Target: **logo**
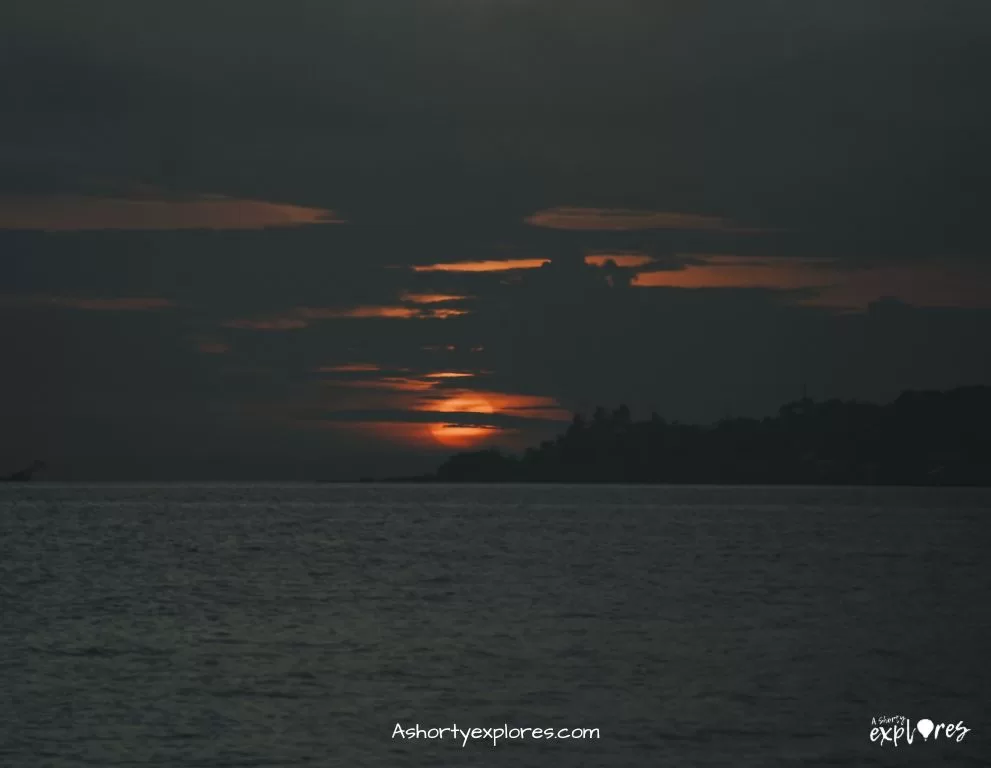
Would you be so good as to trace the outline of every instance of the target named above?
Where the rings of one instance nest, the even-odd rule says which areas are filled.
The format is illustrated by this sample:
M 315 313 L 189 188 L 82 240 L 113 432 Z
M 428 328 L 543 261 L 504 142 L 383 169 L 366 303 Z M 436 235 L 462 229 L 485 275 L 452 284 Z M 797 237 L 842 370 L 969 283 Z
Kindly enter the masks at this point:
M 888 745 L 896 747 L 906 744 L 910 745 L 921 737 L 921 743 L 944 741 L 962 742 L 971 729 L 967 728 L 962 721 L 948 723 L 942 722 L 936 724 L 933 720 L 926 718 L 913 721 L 902 715 L 873 717 L 871 722 L 870 741 L 883 747 Z

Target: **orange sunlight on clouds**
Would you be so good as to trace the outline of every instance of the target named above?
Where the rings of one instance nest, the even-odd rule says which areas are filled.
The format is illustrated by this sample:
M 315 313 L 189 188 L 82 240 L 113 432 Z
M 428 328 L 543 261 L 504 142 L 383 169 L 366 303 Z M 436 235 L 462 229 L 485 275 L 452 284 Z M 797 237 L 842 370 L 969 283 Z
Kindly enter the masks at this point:
M 427 304 L 442 303 L 465 300 L 470 297 L 458 295 L 445 294 L 415 293 L 405 292 L 400 296 L 401 300 L 419 304 Z
M 459 393 L 450 395 L 437 400 L 430 400 L 420 403 L 415 410 L 433 412 L 462 413 L 478 413 L 491 414 L 496 412 L 495 408 L 487 397 L 467 391 L 460 391 Z
M 445 319 L 469 314 L 467 310 L 462 310 L 446 308 L 423 308 L 400 306 L 360 306 L 348 308 L 311 308 L 306 306 L 295 311 L 302 317 L 309 319 L 366 319 L 373 318 L 396 319 Z
M 745 288 L 794 289 L 827 286 L 834 280 L 832 274 L 823 268 L 824 262 L 801 259 L 736 257 L 728 256 L 699 256 L 705 263 L 701 265 L 688 265 L 681 269 L 641 272 L 637 274 L 631 284 L 640 287 L 709 288 Z
M 365 306 L 338 308 L 330 307 L 298 307 L 282 315 L 258 318 L 236 319 L 224 321 L 224 327 L 242 329 L 280 331 L 296 330 L 309 327 L 313 321 L 348 319 L 382 319 L 421 320 L 438 319 L 443 320 L 470 314 L 468 310 L 445 308 L 428 308 L 384 305 L 386 306 Z
M 535 418 L 565 421 L 571 419 L 571 414 L 560 407 L 555 398 L 549 397 L 491 392 L 475 392 L 468 390 L 459 390 L 426 397 L 414 406 L 414 410 L 429 412 L 499 414 L 510 415 L 525 418 Z
M 658 229 L 713 230 L 741 233 L 755 231 L 740 228 L 728 219 L 720 217 L 672 212 L 663 212 L 628 209 L 588 208 L 564 206 L 540 211 L 525 219 L 526 223 L 538 227 L 563 230 L 616 231 L 632 231 Z
M 541 258 L 488 260 L 455 262 L 412 266 L 413 271 L 418 272 L 496 272 L 523 269 L 534 269 L 539 268 L 550 262 L 550 259 Z
M 477 448 L 483 441 L 498 435 L 507 433 L 509 431 L 496 427 L 437 423 L 428 425 L 429 435 L 440 444 L 448 448 L 461 449 Z
M 417 392 L 426 391 L 434 388 L 438 382 L 413 378 L 395 377 L 384 377 L 379 379 L 343 380 L 332 382 L 333 386 L 366 390 L 374 389 L 401 392 Z
M 253 200 L 234 199 L 221 196 L 201 196 L 190 199 L 109 198 L 61 195 L 61 196 L 0 197 L 0 229 L 16 230 L 69 231 L 107 230 L 177 230 L 200 229 L 243 230 L 323 224 L 339 224 L 345 222 L 331 210 Z
M 812 298 L 803 299 L 798 302 L 807 306 L 819 306 L 842 310 L 862 310 L 879 299 L 890 297 L 916 307 L 949 307 L 965 309 L 991 309 L 991 269 L 982 265 L 927 264 L 923 265 L 874 267 L 835 273 L 836 282 Z
M 424 450 L 441 448 L 459 450 L 476 448 L 491 440 L 517 434 L 518 430 L 482 425 L 463 425 L 440 422 L 428 423 L 393 421 L 359 421 L 351 422 L 324 421 L 306 425 L 352 432 L 358 437 L 368 438 L 374 441 Z
M 441 387 L 443 379 L 426 376 L 419 378 L 387 377 L 377 379 L 337 380 L 326 382 L 334 394 L 313 407 L 338 414 L 381 412 L 384 418 L 378 421 L 365 416 L 352 421 L 346 418 L 307 420 L 298 422 L 301 427 L 351 430 L 368 439 L 423 448 L 440 446 L 457 449 L 470 449 L 490 440 L 508 446 L 507 439 L 521 437 L 527 433 L 520 425 L 506 426 L 491 422 L 507 416 L 522 420 L 533 419 L 534 428 L 547 428 L 546 421 L 568 421 L 572 416 L 559 406 L 555 398 L 488 391 L 473 391 L 465 389 L 446 390 Z M 402 420 L 400 413 L 410 414 L 410 421 Z
M 631 284 L 638 287 L 700 288 L 757 288 L 773 290 L 812 290 L 816 295 L 797 298 L 795 304 L 850 311 L 864 310 L 873 302 L 888 297 L 919 307 L 991 308 L 991 269 L 974 264 L 946 262 L 938 265 L 902 265 L 844 268 L 834 259 L 822 258 L 744 257 L 728 255 L 693 256 L 703 262 L 675 270 L 639 272 Z

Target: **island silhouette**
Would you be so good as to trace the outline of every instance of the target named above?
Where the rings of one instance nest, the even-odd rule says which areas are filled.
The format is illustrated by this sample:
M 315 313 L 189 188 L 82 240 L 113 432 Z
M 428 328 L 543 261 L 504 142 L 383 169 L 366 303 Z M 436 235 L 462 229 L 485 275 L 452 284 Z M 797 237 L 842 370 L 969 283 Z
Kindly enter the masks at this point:
M 579 412 L 565 432 L 516 456 L 493 449 L 460 453 L 447 459 L 432 475 L 391 479 L 395 482 L 554 483 L 749 484 L 960 486 L 991 486 L 991 386 L 972 386 L 943 391 L 906 391 L 888 405 L 834 399 L 818 402 L 805 398 L 783 405 L 776 415 L 764 418 L 728 418 L 710 425 L 683 424 L 654 415 L 636 422 L 625 404 L 611 411 L 599 406 L 588 419 Z
M 0 476 L 0 482 L 28 482 L 32 480 L 35 473 L 45 468 L 45 463 L 39 460 L 35 460 L 32 464 L 20 470 L 5 476 Z

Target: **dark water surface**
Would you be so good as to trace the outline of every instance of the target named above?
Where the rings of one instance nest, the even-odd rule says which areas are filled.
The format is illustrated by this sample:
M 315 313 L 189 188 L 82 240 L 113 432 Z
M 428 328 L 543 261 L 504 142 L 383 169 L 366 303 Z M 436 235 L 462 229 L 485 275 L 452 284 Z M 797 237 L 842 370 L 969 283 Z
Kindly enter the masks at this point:
M 991 765 L 991 568 L 988 561 L 990 492 L 977 490 L 367 486 L 0 486 L 0 766 L 560 766 Z M 599 739 L 468 741 L 391 738 L 397 722 L 407 727 L 599 728 Z M 884 715 L 957 723 L 971 729 L 964 739 L 871 744 L 871 718 Z

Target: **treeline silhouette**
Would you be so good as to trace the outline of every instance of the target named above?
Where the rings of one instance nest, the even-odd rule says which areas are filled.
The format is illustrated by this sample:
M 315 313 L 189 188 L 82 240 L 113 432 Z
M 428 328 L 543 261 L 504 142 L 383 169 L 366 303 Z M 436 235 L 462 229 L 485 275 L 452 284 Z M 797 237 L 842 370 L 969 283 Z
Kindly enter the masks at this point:
M 991 485 L 991 387 L 965 387 L 947 391 L 907 391 L 888 405 L 834 399 L 819 403 L 807 398 L 782 406 L 776 416 L 761 419 L 729 418 L 707 427 L 670 422 L 654 414 L 645 421 L 635 421 L 626 405 L 611 411 L 599 407 L 589 419 L 578 413 L 564 433 L 515 457 L 493 449 L 453 455 L 432 475 L 415 479 L 438 482 L 555 482 L 578 483 L 969 485 Z

